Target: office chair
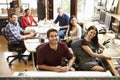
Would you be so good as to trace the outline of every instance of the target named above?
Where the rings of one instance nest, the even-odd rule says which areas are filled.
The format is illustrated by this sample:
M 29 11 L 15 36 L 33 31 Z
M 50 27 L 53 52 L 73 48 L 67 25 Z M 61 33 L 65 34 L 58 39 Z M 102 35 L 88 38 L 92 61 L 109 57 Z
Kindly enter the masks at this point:
M 36 54 L 34 54 L 34 61 L 36 69 L 37 70 L 41 70 L 38 68 L 37 61 L 37 54 L 39 49 L 43 44 L 44 46 L 44 43 L 39 45 L 36 47 Z
M 72 43 L 71 46 L 73 53 L 76 58 L 75 59 L 75 66 L 76 64 L 75 68 L 77 72 L 78 71 L 80 70 L 78 65 L 79 63 L 78 53 L 80 49 L 79 47 L 80 47 L 81 40 L 82 39 L 78 40 Z
M 23 53 L 24 53 L 26 49 L 22 46 L 21 47 L 21 42 L 12 42 L 10 43 L 7 38 L 5 32 L 5 28 L 4 26 L 1 30 L 2 34 L 8 42 L 7 44 L 8 46 L 8 50 L 12 52 L 17 52 L 19 54 L 10 56 L 7 57 L 7 61 L 9 61 L 9 58 L 12 57 L 14 58 L 9 62 L 9 67 L 13 64 L 11 63 L 17 59 L 19 60 L 19 63 L 22 59 L 26 65 L 27 63 L 23 57 L 28 57 L 28 55 L 23 55 Z
M 22 26 L 22 16 L 18 17 L 18 21 L 21 28 Z

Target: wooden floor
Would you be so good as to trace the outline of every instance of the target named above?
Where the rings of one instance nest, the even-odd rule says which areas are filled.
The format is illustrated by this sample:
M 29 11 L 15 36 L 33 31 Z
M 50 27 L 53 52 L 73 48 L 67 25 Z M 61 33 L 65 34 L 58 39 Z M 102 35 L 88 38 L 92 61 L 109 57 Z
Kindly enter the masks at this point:
M 30 70 L 30 71 L 34 69 L 33 68 L 32 61 L 28 61 L 27 65 L 23 64 L 25 63 L 21 61 L 22 62 L 18 62 L 17 60 L 13 62 L 12 66 L 10 68 L 8 65 L 9 62 L 7 62 L 6 58 L 8 57 L 6 56 L 12 55 L 17 53 L 9 52 L 7 49 L 7 42 L 5 38 L 1 35 L 0 36 L 0 76 L 12 76 L 12 75 L 15 71 L 19 71 Z M 26 60 L 28 59 L 26 58 L 25 58 Z M 11 59 L 9 59 L 10 62 Z

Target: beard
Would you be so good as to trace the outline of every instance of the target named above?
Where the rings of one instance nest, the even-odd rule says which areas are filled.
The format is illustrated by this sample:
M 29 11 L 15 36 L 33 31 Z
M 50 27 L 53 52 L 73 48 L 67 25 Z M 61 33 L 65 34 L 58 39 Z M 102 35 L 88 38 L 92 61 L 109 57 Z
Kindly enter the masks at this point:
M 55 45 L 59 42 L 56 40 L 54 40 L 50 42 L 50 44 Z

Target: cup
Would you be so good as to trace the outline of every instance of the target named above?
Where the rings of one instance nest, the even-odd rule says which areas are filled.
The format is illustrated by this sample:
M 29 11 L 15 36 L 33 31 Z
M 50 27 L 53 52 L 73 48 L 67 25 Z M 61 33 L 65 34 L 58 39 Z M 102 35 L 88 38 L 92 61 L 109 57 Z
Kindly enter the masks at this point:
M 41 43 L 44 43 L 45 41 L 45 39 L 41 38 Z

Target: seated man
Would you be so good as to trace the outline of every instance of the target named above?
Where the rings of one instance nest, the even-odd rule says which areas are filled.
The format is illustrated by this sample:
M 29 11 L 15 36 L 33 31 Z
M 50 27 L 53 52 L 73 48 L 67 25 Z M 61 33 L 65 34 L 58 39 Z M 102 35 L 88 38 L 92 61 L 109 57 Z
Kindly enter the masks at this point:
M 75 58 L 74 57 L 70 52 L 66 44 L 62 42 L 58 42 L 58 34 L 57 30 L 53 29 L 49 29 L 47 32 L 47 37 L 49 41 L 50 42 L 46 43 L 39 47 L 37 55 L 37 64 L 39 69 L 52 71 L 61 72 L 65 72 L 71 69 L 71 67 L 73 64 Z M 68 64 L 64 66 L 62 64 L 62 59 L 65 58 L 68 60 Z
M 64 13 L 63 12 L 62 8 L 60 7 L 57 9 L 58 15 L 55 21 L 54 22 L 55 24 L 59 22 L 60 30 L 58 34 L 60 39 L 63 39 L 66 33 L 67 29 L 69 26 L 69 18 L 70 20 L 69 16 Z
M 13 13 L 11 15 L 10 13 L 9 20 L 10 20 L 8 24 L 6 25 L 5 29 L 6 33 L 6 37 L 7 37 L 9 43 L 16 42 L 20 42 L 21 43 L 21 47 L 25 48 L 24 44 L 23 40 L 25 39 L 32 38 L 35 34 L 35 32 L 31 30 L 30 31 L 26 31 L 22 29 L 17 21 L 17 14 Z M 25 50 L 27 49 L 23 49 Z

